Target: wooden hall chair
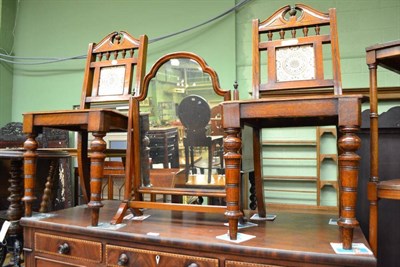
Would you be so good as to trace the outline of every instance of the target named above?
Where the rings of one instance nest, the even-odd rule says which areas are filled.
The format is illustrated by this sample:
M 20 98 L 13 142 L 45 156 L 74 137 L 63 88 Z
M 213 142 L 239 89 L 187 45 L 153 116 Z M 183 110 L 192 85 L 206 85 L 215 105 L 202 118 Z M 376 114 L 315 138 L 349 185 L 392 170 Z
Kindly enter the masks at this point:
M 101 104 L 106 104 L 122 102 L 127 103 L 135 95 L 139 94 L 145 70 L 147 46 L 147 36 L 142 35 L 138 40 L 125 31 L 110 33 L 98 43 L 89 44 L 83 84 L 80 108 L 76 110 L 65 110 L 23 113 L 23 131 L 28 137 L 24 144 L 26 151 L 24 155 L 24 184 L 25 188 L 23 200 L 25 204 L 25 216 L 32 216 L 31 204 L 34 199 L 33 190 L 35 182 L 37 154 L 36 150 L 38 145 L 35 139 L 38 134 L 42 132 L 44 127 L 50 127 L 78 132 L 77 154 L 79 175 L 83 192 L 88 199 L 89 182 L 89 172 L 90 174 L 90 201 L 88 205 L 92 210 L 92 225 L 97 227 L 99 215 L 99 209 L 103 206 L 101 202 L 101 180 L 103 176 L 103 165 L 105 156 L 106 144 L 103 138 L 108 132 L 130 132 L 128 128 L 128 121 L 130 114 L 126 115 L 111 109 L 101 108 Z M 94 138 L 90 146 L 90 166 L 88 151 L 88 132 L 93 134 Z
M 264 217 L 266 213 L 263 194 L 263 185 L 261 157 L 261 128 L 307 126 L 336 125 L 341 133 L 338 143 L 341 153 L 339 157 L 340 199 L 340 217 L 338 223 L 342 229 L 343 248 L 348 249 L 352 248 L 353 230 L 358 224 L 355 215 L 356 198 L 359 157 L 355 152 L 360 145 L 360 139 L 356 135 L 361 123 L 361 103 L 363 95 L 342 95 L 340 63 L 335 9 L 331 8 L 328 13 L 323 13 L 302 4 L 298 4 L 293 7 L 287 6 L 282 7 L 261 23 L 258 19 L 253 20 L 252 28 L 253 34 L 252 80 L 253 86 L 253 99 L 228 102 L 223 102 L 223 126 L 227 135 L 224 142 L 226 174 L 227 200 L 230 220 L 234 223 L 242 216 L 239 207 L 239 183 L 241 153 L 240 155 L 241 139 L 240 130 L 243 125 L 249 125 L 253 130 L 254 171 L 258 212 L 260 217 Z M 332 75 L 325 75 L 325 69 L 332 70 Z M 236 239 L 236 230 L 231 233 L 231 239 Z M 331 66 L 324 66 L 324 61 L 331 61 Z M 266 60 L 261 60 L 261 55 L 265 55 Z
M 366 59 L 370 74 L 370 179 L 368 185 L 368 198 L 370 202 L 369 238 L 369 242 L 375 256 L 378 254 L 378 199 L 385 199 L 400 200 L 400 178 L 394 179 L 394 177 L 386 178 L 382 181 L 379 176 L 379 154 L 378 145 L 379 141 L 378 112 L 378 96 L 377 67 L 380 66 L 396 73 L 400 74 L 400 40 L 390 42 L 381 44 L 377 44 L 366 48 Z
M 185 128 L 185 135 L 183 138 L 185 157 L 185 175 L 187 180 L 189 176 L 189 170 L 191 170 L 192 174 L 196 173 L 196 166 L 194 156 L 194 149 L 197 147 L 207 147 L 208 157 L 208 162 L 206 166 L 208 179 L 208 183 L 211 183 L 211 178 L 213 166 L 213 162 L 214 150 L 217 146 L 221 149 L 223 142 L 223 135 L 207 135 L 207 127 L 211 118 L 211 110 L 209 105 L 203 97 L 196 95 L 189 95 L 181 101 L 178 107 L 178 112 L 180 120 Z M 219 154 L 221 158 L 219 164 L 221 165 L 220 169 L 222 169 L 222 150 Z

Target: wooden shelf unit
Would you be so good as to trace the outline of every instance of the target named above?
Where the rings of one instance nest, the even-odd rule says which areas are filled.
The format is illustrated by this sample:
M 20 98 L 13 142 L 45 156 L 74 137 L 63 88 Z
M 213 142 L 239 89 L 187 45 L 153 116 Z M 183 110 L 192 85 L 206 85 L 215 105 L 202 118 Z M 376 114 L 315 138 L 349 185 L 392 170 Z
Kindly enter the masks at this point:
M 336 143 L 337 133 L 335 127 L 328 126 L 326 127 L 308 127 L 312 137 L 308 133 L 306 138 L 291 136 L 287 136 L 286 131 L 277 138 L 274 135 L 268 136 L 262 141 L 263 149 L 263 177 L 266 203 L 270 206 L 278 206 L 282 205 L 295 206 L 309 206 L 312 208 L 321 209 L 338 210 L 338 170 L 337 172 L 338 159 L 336 145 L 334 150 L 327 144 L 325 139 L 332 138 Z M 335 198 L 330 195 L 334 192 Z M 324 196 L 329 193 L 330 196 Z

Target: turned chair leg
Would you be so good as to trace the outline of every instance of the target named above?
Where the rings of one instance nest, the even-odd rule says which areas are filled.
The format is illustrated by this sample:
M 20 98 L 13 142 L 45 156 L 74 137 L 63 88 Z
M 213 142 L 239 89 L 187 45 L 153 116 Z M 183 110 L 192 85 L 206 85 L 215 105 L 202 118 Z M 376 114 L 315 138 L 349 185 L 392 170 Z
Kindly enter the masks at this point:
M 95 138 L 91 143 L 91 149 L 92 153 L 91 157 L 90 174 L 90 189 L 91 193 L 90 197 L 90 201 L 88 205 L 92 210 L 92 215 L 91 226 L 98 226 L 100 208 L 104 206 L 101 201 L 101 188 L 103 175 L 104 161 L 105 157 L 106 143 L 103 138 L 105 135 L 105 133 L 92 133 Z

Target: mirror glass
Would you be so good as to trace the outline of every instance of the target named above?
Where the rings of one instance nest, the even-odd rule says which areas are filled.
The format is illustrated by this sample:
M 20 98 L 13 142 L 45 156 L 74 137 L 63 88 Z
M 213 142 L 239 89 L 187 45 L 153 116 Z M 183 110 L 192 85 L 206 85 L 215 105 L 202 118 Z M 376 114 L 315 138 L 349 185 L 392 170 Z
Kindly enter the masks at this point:
M 146 134 L 149 139 L 151 169 L 150 170 L 150 182 L 153 187 L 179 187 L 224 188 L 224 171 L 221 165 L 222 153 L 222 141 L 223 133 L 220 123 L 221 117 L 217 105 L 223 101 L 223 97 L 217 94 L 214 90 L 211 76 L 203 71 L 196 59 L 186 58 L 172 58 L 160 66 L 155 75 L 148 84 L 147 97 L 140 104 L 140 112 L 149 114 L 150 131 Z

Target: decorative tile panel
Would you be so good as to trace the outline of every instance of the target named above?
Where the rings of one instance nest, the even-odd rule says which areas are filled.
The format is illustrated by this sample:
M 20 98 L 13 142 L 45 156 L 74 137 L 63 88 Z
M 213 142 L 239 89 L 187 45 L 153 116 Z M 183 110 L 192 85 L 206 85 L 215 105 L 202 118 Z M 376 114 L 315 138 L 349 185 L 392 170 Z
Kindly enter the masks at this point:
M 100 73 L 100 79 L 98 93 L 100 96 L 109 95 L 119 95 L 123 93 L 124 84 L 125 76 L 125 66 L 115 66 L 113 67 L 109 67 L 101 68 Z
M 309 80 L 315 79 L 315 59 L 314 50 L 312 45 L 303 45 L 301 46 L 293 46 L 277 48 L 276 51 L 276 65 L 277 81 L 280 82 L 290 81 Z

